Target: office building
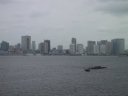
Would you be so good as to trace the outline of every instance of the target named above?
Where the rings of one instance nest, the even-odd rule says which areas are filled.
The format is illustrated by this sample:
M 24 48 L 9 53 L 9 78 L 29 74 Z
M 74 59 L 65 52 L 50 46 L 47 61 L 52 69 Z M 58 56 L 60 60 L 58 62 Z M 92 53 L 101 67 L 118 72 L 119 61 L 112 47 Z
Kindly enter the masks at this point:
M 106 55 L 107 54 L 106 51 L 106 45 L 102 44 L 101 46 L 100 44 L 100 55 Z
M 77 51 L 76 46 L 77 42 L 76 38 L 72 38 L 71 43 L 72 44 L 76 45 L 75 46 L 75 52 L 76 54 L 76 49 Z
M 32 50 L 35 51 L 36 49 L 36 42 L 34 41 L 32 41 Z
M 27 52 L 31 50 L 31 36 L 22 36 L 21 41 L 21 46 L 22 50 Z
M 99 55 L 99 45 L 95 44 L 94 47 L 94 55 Z
M 41 54 L 44 54 L 44 43 L 43 42 L 39 44 L 39 50 Z
M 76 45 L 74 44 L 70 44 L 70 55 L 75 55 L 76 53 Z
M 114 55 L 118 55 L 123 53 L 125 49 L 125 40 L 123 39 L 114 39 L 110 42 L 112 42 L 112 54 Z
M 88 41 L 87 44 L 87 54 L 90 55 L 94 55 L 94 45 L 97 43 L 94 41 Z
M 84 48 L 83 44 L 77 44 L 77 54 L 81 55 L 84 54 Z
M 4 51 L 8 51 L 9 49 L 9 43 L 5 41 L 2 41 L 1 44 L 0 50 Z
M 111 42 L 107 42 L 106 47 L 106 55 L 112 55 L 112 43 Z
M 62 54 L 63 52 L 63 46 L 62 45 L 58 45 L 57 49 L 58 53 L 58 54 Z
M 50 44 L 50 40 L 44 40 L 44 54 L 46 54 L 46 55 L 50 53 L 51 45 Z

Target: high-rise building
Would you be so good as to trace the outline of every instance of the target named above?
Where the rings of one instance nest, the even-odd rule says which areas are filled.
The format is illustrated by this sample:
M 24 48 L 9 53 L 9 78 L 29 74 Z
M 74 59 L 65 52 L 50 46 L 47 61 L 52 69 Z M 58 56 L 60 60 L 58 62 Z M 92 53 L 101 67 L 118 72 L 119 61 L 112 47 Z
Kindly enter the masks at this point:
M 44 54 L 44 43 L 40 43 L 39 46 L 39 50 L 41 54 Z
M 1 44 L 1 48 L 0 49 L 4 51 L 8 51 L 9 49 L 9 43 L 5 41 L 2 41 Z
M 21 47 L 23 51 L 27 51 L 27 52 L 31 50 L 31 36 L 22 36 L 21 41 Z
M 35 51 L 36 49 L 36 42 L 34 41 L 32 41 L 32 50 Z
M 106 47 L 106 55 L 112 55 L 112 43 L 111 42 L 107 42 Z
M 82 55 L 84 52 L 84 48 L 83 44 L 77 44 L 77 54 L 78 54 Z
M 63 52 L 63 46 L 62 45 L 58 45 L 57 50 L 59 54 L 62 54 Z
M 95 44 L 94 47 L 94 55 L 99 55 L 99 45 Z
M 49 54 L 50 52 L 51 47 L 50 42 L 50 40 L 44 40 L 44 54 Z
M 112 54 L 114 55 L 118 55 L 123 53 L 125 49 L 125 40 L 123 39 L 114 39 L 110 42 L 112 42 Z
M 75 55 L 76 53 L 76 48 L 75 44 L 70 44 L 70 53 L 71 55 Z
M 97 44 L 99 47 L 99 54 L 102 55 L 106 55 L 106 46 L 108 41 L 106 40 L 100 40 L 102 41 L 98 41 Z
M 88 41 L 87 46 L 87 54 L 89 55 L 93 55 L 94 53 L 94 45 L 97 43 L 94 41 Z
M 76 38 L 72 38 L 72 44 L 76 44 Z
M 100 45 L 100 55 L 106 55 L 107 54 L 106 50 L 106 46 L 107 45 L 104 44 Z
M 76 45 L 75 46 L 75 52 L 76 54 L 76 49 L 77 51 L 76 46 L 77 42 L 76 38 L 72 38 L 71 43 L 72 44 Z

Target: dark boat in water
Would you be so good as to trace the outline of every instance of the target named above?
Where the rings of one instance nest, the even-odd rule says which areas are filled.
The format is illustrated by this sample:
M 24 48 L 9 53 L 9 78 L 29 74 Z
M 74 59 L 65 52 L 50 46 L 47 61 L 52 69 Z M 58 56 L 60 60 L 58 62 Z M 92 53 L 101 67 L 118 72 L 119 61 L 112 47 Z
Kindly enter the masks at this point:
M 84 70 L 87 72 L 90 72 L 92 70 L 104 69 L 108 67 L 98 66 L 93 66 L 95 67 L 90 67 Z

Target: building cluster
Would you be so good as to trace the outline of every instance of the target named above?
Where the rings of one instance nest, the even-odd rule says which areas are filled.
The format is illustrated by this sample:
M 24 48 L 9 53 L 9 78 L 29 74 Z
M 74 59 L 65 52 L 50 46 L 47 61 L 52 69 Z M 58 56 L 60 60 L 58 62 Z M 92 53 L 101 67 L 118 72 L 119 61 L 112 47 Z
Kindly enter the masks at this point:
M 83 44 L 77 44 L 77 42 L 76 38 L 72 38 L 69 51 L 70 55 L 83 55 L 84 53 L 84 48 Z
M 125 43 L 124 39 L 114 39 L 110 41 L 105 40 L 97 41 L 98 42 L 94 41 L 88 41 L 87 45 L 87 49 L 86 52 L 87 50 L 87 55 L 119 55 L 124 53 L 125 47 Z
M 116 55 L 123 54 L 125 49 L 125 40 L 123 39 L 114 39 L 110 41 L 105 40 L 97 41 L 98 42 L 94 41 L 89 41 L 87 42 L 87 46 L 85 49 L 83 44 L 77 43 L 77 39 L 76 38 L 72 38 L 71 41 L 70 46 L 69 44 L 69 49 L 65 49 L 64 50 L 63 45 L 59 45 L 55 48 L 51 48 L 51 41 L 49 40 L 45 40 L 42 42 L 38 44 L 38 48 L 37 49 L 36 42 L 31 40 L 31 36 L 22 36 L 21 39 L 21 43 L 16 44 L 15 46 L 9 45 L 9 43 L 5 41 L 2 41 L 0 44 L 0 55 L 24 55 L 29 53 L 33 54 L 50 55 L 69 55 L 73 56 L 78 55 L 86 55 L 84 54 L 91 55 Z

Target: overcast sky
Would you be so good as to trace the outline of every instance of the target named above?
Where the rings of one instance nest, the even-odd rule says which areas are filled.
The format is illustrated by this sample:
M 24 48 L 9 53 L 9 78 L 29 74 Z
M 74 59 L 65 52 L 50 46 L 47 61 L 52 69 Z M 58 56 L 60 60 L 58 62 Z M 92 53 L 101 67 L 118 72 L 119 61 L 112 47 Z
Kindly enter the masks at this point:
M 12 44 L 16 44 L 16 43 L 20 42 L 21 36 L 24 35 L 28 35 L 32 36 L 32 40 L 34 40 L 38 43 L 43 41 L 45 39 L 50 39 L 52 44 L 52 48 L 60 44 L 63 44 L 65 48 L 68 48 L 70 42 L 72 37 L 76 37 L 78 42 L 78 43 L 82 43 L 85 45 L 88 40 L 96 40 L 94 41 L 105 39 L 110 40 L 116 38 L 125 38 L 127 49 L 128 47 L 128 0 L 0 0 L 0 41 L 4 40 L 8 41 Z

